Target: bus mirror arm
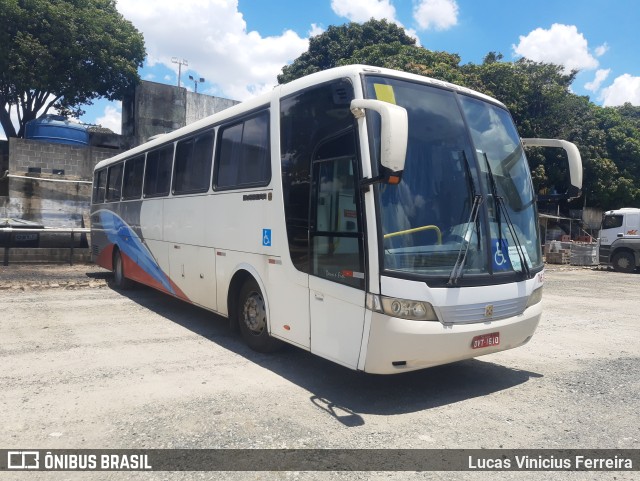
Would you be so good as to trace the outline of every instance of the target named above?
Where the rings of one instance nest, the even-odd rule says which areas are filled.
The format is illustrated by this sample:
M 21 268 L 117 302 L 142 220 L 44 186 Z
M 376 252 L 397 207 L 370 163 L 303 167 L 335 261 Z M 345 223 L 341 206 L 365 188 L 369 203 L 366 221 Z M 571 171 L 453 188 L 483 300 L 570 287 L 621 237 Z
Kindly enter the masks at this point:
M 564 140 L 554 139 L 530 138 L 522 138 L 522 143 L 524 147 L 556 147 L 564 149 L 567 155 L 569 167 L 570 181 L 570 185 L 568 191 L 562 197 L 568 200 L 574 199 L 580 196 L 582 187 L 583 175 L 583 171 L 581 157 L 578 149 L 575 144 Z
M 380 147 L 380 160 L 384 172 L 379 177 L 372 179 L 365 179 L 371 184 L 383 181 L 391 183 L 399 183 L 404 168 L 408 139 L 408 115 L 406 109 L 384 101 L 369 99 L 355 99 L 351 101 L 350 108 L 355 118 L 359 120 L 364 120 L 365 110 L 369 109 L 378 112 L 381 118 Z

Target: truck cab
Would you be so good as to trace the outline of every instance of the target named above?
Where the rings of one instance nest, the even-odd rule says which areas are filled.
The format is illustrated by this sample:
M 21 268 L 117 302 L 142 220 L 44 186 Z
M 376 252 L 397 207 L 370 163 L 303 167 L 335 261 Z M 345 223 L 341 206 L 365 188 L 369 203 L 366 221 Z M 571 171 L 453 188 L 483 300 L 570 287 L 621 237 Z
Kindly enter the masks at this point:
M 611 265 L 615 271 L 630 273 L 640 266 L 640 208 L 624 208 L 604 212 L 599 239 L 599 261 L 601 265 Z

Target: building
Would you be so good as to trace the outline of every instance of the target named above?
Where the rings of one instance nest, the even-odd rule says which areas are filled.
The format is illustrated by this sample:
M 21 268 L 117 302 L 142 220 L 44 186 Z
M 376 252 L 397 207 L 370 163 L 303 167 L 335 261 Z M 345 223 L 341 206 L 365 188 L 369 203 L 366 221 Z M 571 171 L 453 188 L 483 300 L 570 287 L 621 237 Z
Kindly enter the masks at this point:
M 190 92 L 184 88 L 143 81 L 123 100 L 122 135 L 115 134 L 107 129 L 89 128 L 88 144 L 84 145 L 72 145 L 44 136 L 37 139 L 29 138 L 12 138 L 0 143 L 0 219 L 18 219 L 35 222 L 48 227 L 89 227 L 89 216 L 92 174 L 94 166 L 100 161 L 145 142 L 151 136 L 169 132 L 236 104 L 237 101 Z M 21 255 L 17 250 L 12 253 L 13 257 Z

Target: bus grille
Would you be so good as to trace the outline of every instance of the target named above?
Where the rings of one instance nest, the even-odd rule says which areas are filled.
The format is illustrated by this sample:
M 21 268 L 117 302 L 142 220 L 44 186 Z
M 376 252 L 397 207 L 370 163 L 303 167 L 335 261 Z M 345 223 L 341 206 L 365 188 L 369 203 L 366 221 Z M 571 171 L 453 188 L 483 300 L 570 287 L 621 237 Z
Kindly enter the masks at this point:
M 444 324 L 465 324 L 487 322 L 517 316 L 524 312 L 528 298 L 526 297 L 493 302 L 486 302 L 475 304 L 471 304 L 441 307 L 439 309 L 441 320 Z

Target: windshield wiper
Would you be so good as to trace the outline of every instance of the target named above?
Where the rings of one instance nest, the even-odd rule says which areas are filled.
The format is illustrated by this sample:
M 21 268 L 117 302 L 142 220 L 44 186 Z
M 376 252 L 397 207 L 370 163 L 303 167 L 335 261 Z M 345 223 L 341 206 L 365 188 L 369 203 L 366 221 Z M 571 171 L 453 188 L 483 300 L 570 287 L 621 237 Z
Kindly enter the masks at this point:
M 502 225 L 501 212 L 503 213 L 505 218 L 508 229 L 514 241 L 516 250 L 521 264 L 522 272 L 527 278 L 531 278 L 530 268 L 526 260 L 526 255 L 517 235 L 514 224 L 511 220 L 503 198 L 498 195 L 496 182 L 487 156 L 485 152 L 483 152 L 484 159 L 486 164 L 491 191 L 496 207 L 496 221 L 498 225 L 499 245 L 496 247 L 501 248 L 503 239 L 502 232 Z
M 464 150 L 461 151 L 464 163 L 468 181 L 469 192 L 473 198 L 470 215 L 462 239 L 461 245 L 456 262 L 453 267 L 449 278 L 448 285 L 456 285 L 462 276 L 466 259 L 471 243 L 471 239 L 473 230 L 469 236 L 469 229 L 475 228 L 477 235 L 478 244 L 480 244 L 479 215 L 480 209 L 483 199 L 481 195 L 477 194 L 469 163 Z

